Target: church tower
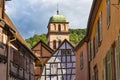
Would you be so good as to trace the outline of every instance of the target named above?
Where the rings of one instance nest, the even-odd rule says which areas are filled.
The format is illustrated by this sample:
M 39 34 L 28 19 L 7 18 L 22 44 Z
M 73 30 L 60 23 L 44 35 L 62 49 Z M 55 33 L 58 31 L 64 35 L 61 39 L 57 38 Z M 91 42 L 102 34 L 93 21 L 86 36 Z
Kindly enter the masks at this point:
M 63 40 L 67 39 L 69 42 L 69 24 L 68 26 L 69 22 L 68 23 L 66 17 L 58 13 L 60 12 L 57 10 L 57 14 L 52 16 L 49 21 L 48 26 L 48 31 L 47 36 L 48 44 L 50 47 L 51 48 L 55 50 L 57 47 L 58 49 L 58 47 L 61 43 Z

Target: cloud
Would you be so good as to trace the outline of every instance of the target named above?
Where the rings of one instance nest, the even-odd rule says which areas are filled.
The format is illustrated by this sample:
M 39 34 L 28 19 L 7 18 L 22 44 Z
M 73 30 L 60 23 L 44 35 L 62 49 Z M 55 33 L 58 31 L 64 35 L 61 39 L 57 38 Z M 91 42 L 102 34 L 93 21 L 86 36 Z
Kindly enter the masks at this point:
M 52 15 L 56 14 L 57 4 L 59 1 L 59 6 L 60 14 L 61 14 L 65 15 L 70 23 L 70 25 L 69 23 L 70 28 L 86 28 L 88 16 L 89 14 L 90 8 L 92 1 L 90 0 L 59 0 L 13 0 L 11 1 L 6 3 L 6 11 L 14 23 L 17 27 L 20 32 L 23 36 L 25 38 L 27 38 L 34 35 L 35 34 L 47 33 L 47 27 L 49 19 Z

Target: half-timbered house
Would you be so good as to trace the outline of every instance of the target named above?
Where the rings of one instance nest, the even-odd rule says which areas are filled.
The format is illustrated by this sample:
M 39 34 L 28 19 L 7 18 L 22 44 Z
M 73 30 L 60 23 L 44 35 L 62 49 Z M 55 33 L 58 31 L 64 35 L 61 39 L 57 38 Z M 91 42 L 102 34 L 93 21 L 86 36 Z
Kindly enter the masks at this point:
M 16 28 L 15 26 L 4 11 L 3 5 L 4 5 L 3 1 L 5 0 L 0 0 L 0 80 L 34 80 L 34 61 L 39 59 L 35 56 L 31 50 L 26 44 L 25 40 L 22 37 L 19 32 Z
M 75 53 L 73 51 L 73 46 L 65 39 L 54 53 L 48 60 L 46 63 L 45 65 L 44 63 L 44 67 L 41 77 L 40 76 L 39 80 L 75 80 L 75 74 L 76 70 L 75 68 L 76 64 L 75 61 L 76 63 Z
M 40 62 L 37 62 L 35 68 L 34 66 L 35 72 L 35 80 L 39 80 L 38 79 L 41 75 L 43 70 L 43 66 L 49 58 L 50 58 L 54 51 L 47 45 L 42 41 L 40 41 L 32 47 L 32 50 L 36 56 L 40 59 Z

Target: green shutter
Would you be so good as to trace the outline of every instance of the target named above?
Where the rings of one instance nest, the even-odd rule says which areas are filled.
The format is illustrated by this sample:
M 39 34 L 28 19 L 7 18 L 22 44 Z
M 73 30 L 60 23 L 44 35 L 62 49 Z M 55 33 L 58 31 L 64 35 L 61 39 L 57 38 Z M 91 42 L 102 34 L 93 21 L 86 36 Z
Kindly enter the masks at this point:
M 103 60 L 103 80 L 106 80 L 106 71 L 107 73 L 106 67 L 107 63 L 106 62 L 106 56 Z
M 116 79 L 119 80 L 120 80 L 120 38 L 119 36 L 115 42 L 115 60 L 116 72 Z
M 94 53 L 94 51 L 93 40 L 91 40 L 91 59 L 93 59 Z
M 98 23 L 97 21 L 96 28 L 96 43 L 95 41 L 96 46 L 95 44 L 96 50 L 95 50 L 97 53 L 98 47 L 99 40 L 98 33 Z
M 112 62 L 111 55 L 111 51 L 110 49 L 107 53 L 107 80 L 112 80 Z

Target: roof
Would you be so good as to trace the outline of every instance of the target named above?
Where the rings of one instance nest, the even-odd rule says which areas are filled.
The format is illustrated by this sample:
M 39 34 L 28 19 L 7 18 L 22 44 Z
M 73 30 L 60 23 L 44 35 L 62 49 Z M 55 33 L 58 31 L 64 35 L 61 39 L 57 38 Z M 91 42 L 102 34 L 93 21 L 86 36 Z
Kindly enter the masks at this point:
M 48 57 L 48 60 L 46 62 L 54 55 L 57 51 L 57 49 L 58 51 L 60 47 L 66 42 L 74 49 L 74 47 L 66 38 L 60 45 L 54 52 L 51 56 L 49 59 Z
M 88 41 L 90 37 L 90 36 L 93 26 L 92 26 L 94 22 L 95 18 L 96 15 L 100 4 L 102 0 L 93 0 L 92 6 L 91 9 L 88 20 L 87 27 L 87 31 L 85 32 L 87 32 L 85 36 L 77 45 L 74 50 L 77 51 L 75 50 L 79 49 L 79 46 L 80 48 L 83 44 L 83 43 Z
M 52 49 L 45 43 L 41 40 L 39 42 L 34 45 L 31 49 L 35 48 L 39 43 L 40 43 L 44 44 L 42 46 L 49 49 L 47 50 L 52 53 L 55 51 Z
M 57 15 L 53 15 L 50 19 L 49 22 L 67 22 L 66 17 L 62 15 L 59 14 L 55 14 Z
M 31 49 L 28 47 L 26 42 L 21 35 L 15 26 L 5 12 L 4 16 L 4 20 L 7 26 L 15 31 L 16 31 L 17 34 L 16 35 L 17 40 L 21 43 L 24 47 L 25 48 L 29 51 L 34 58 L 34 59 L 38 59 L 33 53 Z

